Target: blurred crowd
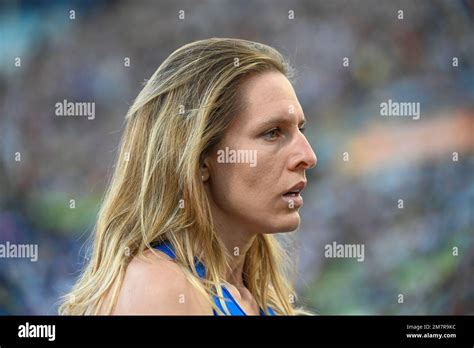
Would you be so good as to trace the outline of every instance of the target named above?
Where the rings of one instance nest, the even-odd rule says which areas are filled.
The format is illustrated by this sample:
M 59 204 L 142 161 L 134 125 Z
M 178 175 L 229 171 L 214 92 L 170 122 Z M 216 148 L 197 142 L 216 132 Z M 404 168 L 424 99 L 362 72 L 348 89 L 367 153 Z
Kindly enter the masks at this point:
M 3 6 L 0 16 L 2 39 L 0 63 L 0 242 L 38 243 L 39 261 L 0 259 L 0 314 L 55 314 L 58 298 L 72 286 L 84 260 L 84 245 L 93 228 L 98 208 L 111 172 L 126 113 L 143 84 L 170 53 L 187 42 L 210 37 L 237 37 L 270 44 L 287 56 L 297 72 L 295 89 L 308 121 L 306 134 L 318 157 L 318 166 L 307 173 L 309 184 L 301 212 L 302 224 L 295 236 L 300 246 L 298 287 L 301 301 L 314 311 L 325 314 L 474 314 L 474 251 L 472 209 L 474 194 L 474 121 L 473 2 L 461 1 L 251 1 L 87 1 L 15 2 Z M 420 120 L 380 117 L 380 104 L 388 99 L 421 103 Z M 325 259 L 323 246 L 331 242 L 365 244 L 365 261 Z M 54 105 L 65 100 L 96 103 L 96 119 L 55 117 Z M 404 294 L 404 302 L 399 304 L 399 294 Z M 184 19 L 177 17 L 183 9 Z

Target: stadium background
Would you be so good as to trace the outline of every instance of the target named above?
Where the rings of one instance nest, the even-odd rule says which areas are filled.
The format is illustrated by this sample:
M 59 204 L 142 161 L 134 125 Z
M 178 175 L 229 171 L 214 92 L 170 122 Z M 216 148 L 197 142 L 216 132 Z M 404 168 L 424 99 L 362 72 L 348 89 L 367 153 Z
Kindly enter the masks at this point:
M 38 243 L 39 261 L 0 259 L 0 314 L 56 314 L 58 297 L 70 288 L 84 260 L 84 243 L 92 228 L 110 173 L 127 110 L 145 80 L 173 50 L 190 41 L 211 37 L 238 37 L 272 45 L 289 58 L 298 73 L 295 88 L 308 120 L 306 134 L 318 157 L 318 166 L 307 173 L 309 182 L 297 237 L 301 245 L 298 283 L 299 297 L 309 308 L 323 314 L 474 314 L 473 170 L 474 57 L 473 1 L 244 1 L 14 1 L 0 5 L 1 42 L 0 69 L 0 243 Z M 55 104 L 64 100 L 96 103 L 96 119 L 54 116 Z M 380 117 L 380 103 L 389 100 L 421 103 L 421 118 Z M 325 258 L 324 246 L 333 242 L 364 244 L 365 260 Z M 349 66 L 343 66 L 343 57 L 349 57 Z M 16 152 L 21 152 L 21 162 L 15 161 Z M 75 209 L 70 208 L 70 199 L 75 199 Z M 404 303 L 399 303 L 399 294 L 404 294 Z M 349 153 L 349 161 L 344 161 L 344 152 Z M 182 9 L 186 18 L 178 19 Z M 399 208 L 399 199 L 403 199 L 403 209 Z M 453 66 L 455 56 L 459 66 Z

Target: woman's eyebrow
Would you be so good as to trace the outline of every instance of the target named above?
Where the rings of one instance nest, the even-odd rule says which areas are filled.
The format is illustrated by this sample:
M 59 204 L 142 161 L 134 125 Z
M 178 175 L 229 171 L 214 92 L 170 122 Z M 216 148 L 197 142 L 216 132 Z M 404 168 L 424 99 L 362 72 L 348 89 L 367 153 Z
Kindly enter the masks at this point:
M 270 118 L 260 123 L 258 126 L 263 128 L 269 126 L 277 124 L 293 124 L 293 119 L 290 117 L 277 116 L 277 117 Z M 302 116 L 302 118 L 299 122 L 299 127 L 301 127 L 305 125 L 306 124 L 306 120 L 304 116 Z

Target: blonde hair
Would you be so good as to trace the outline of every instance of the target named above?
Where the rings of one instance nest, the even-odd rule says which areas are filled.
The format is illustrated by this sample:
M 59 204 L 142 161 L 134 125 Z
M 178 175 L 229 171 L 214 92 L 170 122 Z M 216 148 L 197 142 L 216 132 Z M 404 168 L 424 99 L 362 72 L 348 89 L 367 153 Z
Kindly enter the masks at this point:
M 227 255 L 214 230 L 210 207 L 200 175 L 200 165 L 213 146 L 218 144 L 231 120 L 238 113 L 241 103 L 238 86 L 246 76 L 270 70 L 278 71 L 291 79 L 293 70 L 279 52 L 266 45 L 239 39 L 212 38 L 190 43 L 179 48 L 166 59 L 147 82 L 126 115 L 126 124 L 119 151 L 116 167 L 99 213 L 90 257 L 79 279 L 71 291 L 63 297 L 58 313 L 72 315 L 112 313 L 117 300 L 127 267 L 133 256 L 142 255 L 145 250 L 153 250 L 153 243 L 168 241 L 175 250 L 177 263 L 182 267 L 191 283 L 203 294 L 214 308 L 213 295 L 223 296 L 220 287 L 227 265 Z M 291 315 L 305 312 L 294 307 L 294 279 L 290 279 L 290 258 L 274 235 L 259 234 L 247 252 L 243 271 L 244 283 L 267 314 L 269 305 L 278 314 Z M 195 266 L 196 257 L 206 268 L 206 280 L 199 279 Z M 112 301 L 103 301 L 109 292 Z

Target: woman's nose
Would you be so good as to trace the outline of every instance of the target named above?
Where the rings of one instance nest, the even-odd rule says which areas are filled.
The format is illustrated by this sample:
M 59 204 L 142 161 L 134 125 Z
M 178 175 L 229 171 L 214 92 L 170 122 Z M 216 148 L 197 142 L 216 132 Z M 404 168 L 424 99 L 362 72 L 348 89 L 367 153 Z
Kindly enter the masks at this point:
M 308 141 L 302 133 L 300 138 L 299 136 L 295 145 L 294 143 L 296 155 L 291 163 L 291 169 L 295 169 L 301 166 L 305 169 L 310 169 L 316 166 L 317 162 L 317 157 Z

